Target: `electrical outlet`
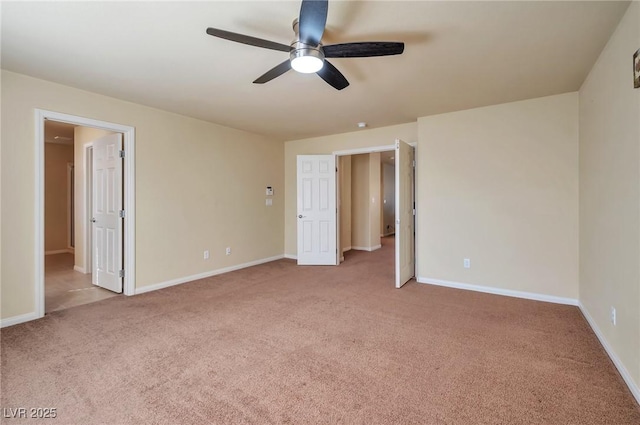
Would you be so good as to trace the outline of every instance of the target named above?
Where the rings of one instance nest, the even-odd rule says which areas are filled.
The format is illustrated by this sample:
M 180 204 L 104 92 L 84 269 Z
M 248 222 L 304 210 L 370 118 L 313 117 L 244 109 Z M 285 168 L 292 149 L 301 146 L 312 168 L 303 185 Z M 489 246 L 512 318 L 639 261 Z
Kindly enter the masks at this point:
M 612 306 L 610 309 L 610 318 L 611 322 L 615 327 L 617 323 L 616 311 L 615 307 Z
M 210 255 L 209 250 L 205 250 L 203 253 L 203 256 L 204 260 L 208 260 L 210 257 Z
M 230 255 L 231 253 L 231 247 L 227 247 L 226 250 L 226 255 Z
M 470 268 L 470 259 L 466 258 L 463 260 L 463 264 L 464 268 Z

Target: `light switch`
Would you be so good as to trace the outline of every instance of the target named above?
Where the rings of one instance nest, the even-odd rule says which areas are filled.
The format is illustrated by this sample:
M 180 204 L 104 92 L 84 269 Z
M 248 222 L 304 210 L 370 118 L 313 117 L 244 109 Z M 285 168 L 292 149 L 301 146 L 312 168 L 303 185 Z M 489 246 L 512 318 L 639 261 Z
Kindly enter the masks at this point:
M 266 201 L 266 206 L 272 206 L 272 200 L 271 198 L 267 198 Z

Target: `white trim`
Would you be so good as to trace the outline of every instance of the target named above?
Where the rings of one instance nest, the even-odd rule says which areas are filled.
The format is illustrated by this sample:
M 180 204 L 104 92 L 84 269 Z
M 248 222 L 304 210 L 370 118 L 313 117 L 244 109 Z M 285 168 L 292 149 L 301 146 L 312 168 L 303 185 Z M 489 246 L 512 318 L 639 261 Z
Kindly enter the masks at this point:
M 346 247 L 345 246 L 342 250 L 343 253 L 352 249 L 352 247 L 350 246 Z
M 39 318 L 35 311 L 30 313 L 24 314 L 3 319 L 0 319 L 0 327 L 2 328 L 34 320 Z
M 344 156 L 362 154 L 379 152 L 390 151 L 395 150 L 395 145 L 383 145 L 385 146 L 368 147 L 352 149 L 336 151 L 331 152 L 336 156 Z
M 73 270 L 84 274 L 87 274 L 86 269 L 78 266 L 76 265 L 74 265 Z
M 604 335 L 600 330 L 595 321 L 589 313 L 585 306 L 580 301 L 578 306 L 583 315 L 595 334 L 608 355 L 612 361 L 633 395 L 638 403 L 640 404 L 640 389 L 631 376 L 631 375 L 613 349 L 609 344 Z
M 46 256 L 51 255 L 67 253 L 73 254 L 74 253 L 72 249 L 67 248 L 65 249 L 54 250 L 46 251 L 44 253 Z
M 123 133 L 125 155 L 123 168 L 125 177 L 124 192 L 124 204 L 126 212 L 124 236 L 124 265 L 126 272 L 124 279 L 124 295 L 135 295 L 135 169 L 135 127 L 123 125 L 82 117 L 39 109 L 34 109 L 35 125 L 35 203 L 36 207 L 34 228 L 35 232 L 35 250 L 34 254 L 35 266 L 34 298 L 35 312 L 35 318 L 44 317 L 44 173 L 44 147 L 45 139 L 44 134 L 45 120 L 50 120 Z
M 351 249 L 356 250 L 367 251 L 369 252 L 374 251 L 381 248 L 382 246 L 381 244 L 370 247 L 362 247 L 352 246 Z
M 82 210 L 82 217 L 81 224 L 84 236 L 84 263 L 83 267 L 84 273 L 91 273 L 93 261 L 92 240 L 92 226 L 89 225 L 90 221 L 90 216 L 92 215 L 93 187 L 92 181 L 93 177 L 93 140 L 84 144 L 82 149 L 83 153 L 83 174 L 84 178 L 83 191 L 83 196 L 84 204 Z
M 560 297 L 551 295 L 513 290 L 507 289 L 455 282 L 437 279 L 433 279 L 424 277 L 417 277 L 417 282 L 420 283 L 447 287 L 451 288 L 467 290 L 492 294 L 513 297 L 560 304 L 578 306 L 578 300 L 573 298 Z
M 288 259 L 297 260 L 297 255 L 288 254 L 284 254 L 283 257 L 284 258 Z
M 67 163 L 67 233 L 67 248 L 71 250 L 71 253 L 74 253 L 74 246 L 72 246 L 72 234 L 75 236 L 75 228 L 73 230 L 74 223 L 71 217 L 75 216 L 74 199 L 75 186 L 74 183 L 75 166 L 73 162 L 69 162 L 71 163 Z M 75 243 L 75 237 L 73 242 Z
M 246 268 L 269 262 L 275 261 L 284 258 L 283 254 L 278 256 L 270 257 L 232 266 L 206 272 L 198 274 L 175 279 L 150 285 L 146 285 L 135 289 L 137 294 L 135 295 L 166 288 L 172 286 L 221 274 Z
M 380 237 L 387 237 L 393 235 L 395 235 L 395 231 L 391 232 L 385 234 L 381 234 Z

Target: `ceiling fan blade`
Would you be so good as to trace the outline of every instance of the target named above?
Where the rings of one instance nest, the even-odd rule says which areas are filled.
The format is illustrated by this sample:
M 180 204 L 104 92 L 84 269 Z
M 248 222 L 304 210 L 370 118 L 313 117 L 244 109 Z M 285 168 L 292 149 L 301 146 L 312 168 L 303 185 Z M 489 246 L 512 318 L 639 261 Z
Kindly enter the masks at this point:
M 301 42 L 315 46 L 319 45 L 326 25 L 328 9 L 328 0 L 302 0 L 302 3 L 298 22 L 299 28 L 299 37 Z
M 214 28 L 207 28 L 206 32 L 210 35 L 232 41 L 244 44 L 268 49 L 289 52 L 292 48 L 287 45 L 249 36 Z
M 341 72 L 336 68 L 332 64 L 325 60 L 324 63 L 323 68 L 319 71 L 317 73 L 323 80 L 338 90 L 341 90 L 349 86 L 349 83 Z
M 270 81 L 275 78 L 283 74 L 291 69 L 290 60 L 287 60 L 268 71 L 253 82 L 253 83 L 258 84 L 263 84 Z
M 364 57 L 385 56 L 402 54 L 404 50 L 404 43 L 398 42 L 357 42 L 353 43 L 345 43 L 323 46 L 324 56 L 330 58 L 343 58 Z

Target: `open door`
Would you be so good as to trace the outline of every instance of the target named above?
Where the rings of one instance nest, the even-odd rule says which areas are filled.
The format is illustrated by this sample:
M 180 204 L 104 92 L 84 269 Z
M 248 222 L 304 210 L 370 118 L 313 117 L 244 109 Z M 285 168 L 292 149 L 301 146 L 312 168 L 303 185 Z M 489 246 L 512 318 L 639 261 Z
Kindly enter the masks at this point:
M 122 159 L 120 155 L 122 148 L 122 134 L 116 133 L 98 139 L 93 142 L 93 164 L 92 239 L 92 280 L 93 284 L 118 293 L 122 293 L 123 281 L 123 205 L 122 194 L 123 174 Z
M 395 169 L 396 176 L 395 183 L 396 198 L 395 202 L 396 214 L 395 254 L 396 280 L 396 288 L 400 288 L 415 275 L 415 240 L 414 229 L 415 225 L 414 182 L 414 148 L 401 140 L 396 140 Z
M 334 155 L 297 155 L 297 264 L 302 265 L 337 265 L 337 219 L 336 186 L 336 164 Z

